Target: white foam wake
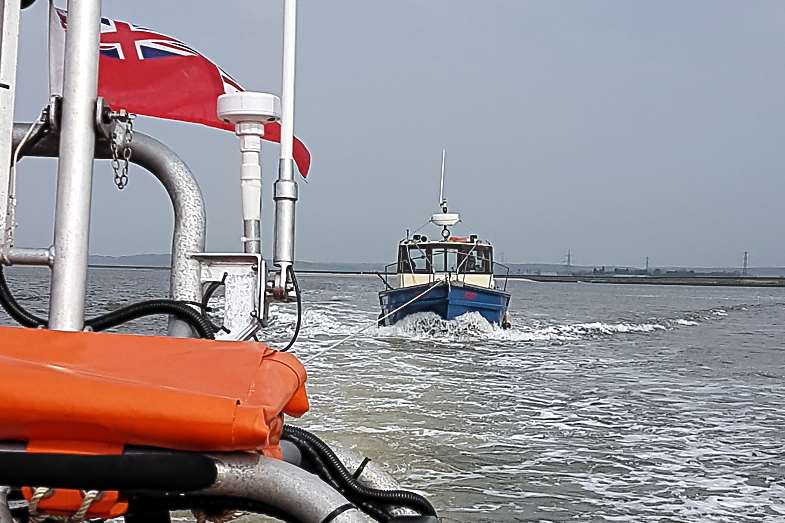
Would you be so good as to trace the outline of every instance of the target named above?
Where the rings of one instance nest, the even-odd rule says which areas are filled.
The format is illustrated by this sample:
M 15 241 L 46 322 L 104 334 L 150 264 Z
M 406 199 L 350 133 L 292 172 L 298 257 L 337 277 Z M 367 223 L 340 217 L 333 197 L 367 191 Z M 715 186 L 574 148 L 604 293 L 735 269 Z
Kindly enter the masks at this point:
M 380 337 L 435 338 L 451 341 L 463 341 L 474 338 L 489 340 L 529 342 L 542 341 L 568 341 L 587 337 L 606 336 L 620 334 L 649 333 L 660 330 L 666 330 L 668 326 L 657 323 L 630 323 L 626 322 L 614 323 L 596 322 L 546 326 L 542 327 L 519 326 L 509 329 L 504 329 L 488 322 L 477 312 L 471 312 L 450 321 L 444 320 L 433 313 L 419 313 L 407 317 L 390 327 L 379 327 L 373 334 Z
M 694 315 L 671 319 L 655 319 L 642 322 L 626 321 L 600 321 L 558 324 L 539 324 L 527 325 L 515 320 L 513 328 L 504 329 L 487 321 L 477 312 L 471 312 L 452 320 L 445 320 L 432 313 L 417 313 L 404 318 L 391 327 L 370 327 L 357 336 L 360 340 L 381 340 L 399 338 L 415 340 L 436 340 L 444 342 L 462 342 L 475 340 L 509 342 L 555 342 L 621 335 L 643 335 L 680 328 L 698 326 L 700 318 Z M 315 340 L 324 341 L 335 337 L 346 336 L 375 322 L 375 315 L 349 307 L 324 306 L 320 304 L 308 307 L 303 314 L 300 336 L 302 340 Z M 291 335 L 296 316 L 290 307 L 279 307 L 275 305 L 271 308 L 271 323 L 268 335 L 283 339 Z

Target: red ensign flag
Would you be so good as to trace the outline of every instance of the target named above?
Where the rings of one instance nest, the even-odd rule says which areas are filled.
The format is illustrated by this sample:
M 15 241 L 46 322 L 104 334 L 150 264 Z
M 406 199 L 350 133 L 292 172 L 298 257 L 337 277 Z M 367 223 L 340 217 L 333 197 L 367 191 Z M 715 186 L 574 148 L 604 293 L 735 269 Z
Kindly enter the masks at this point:
M 212 127 L 234 131 L 234 126 L 218 119 L 216 112 L 217 97 L 222 94 L 245 90 L 239 83 L 203 55 L 176 39 L 127 22 L 102 17 L 101 24 L 98 94 L 114 109 L 122 109 L 141 115 L 202 124 Z M 49 46 L 50 78 L 50 93 L 62 94 L 65 32 L 67 25 L 67 11 L 54 7 L 50 0 Z M 293 146 L 293 157 L 302 177 L 308 176 L 311 160 L 310 152 L 300 140 L 295 138 Z M 279 143 L 281 130 L 278 122 L 265 125 L 265 140 Z

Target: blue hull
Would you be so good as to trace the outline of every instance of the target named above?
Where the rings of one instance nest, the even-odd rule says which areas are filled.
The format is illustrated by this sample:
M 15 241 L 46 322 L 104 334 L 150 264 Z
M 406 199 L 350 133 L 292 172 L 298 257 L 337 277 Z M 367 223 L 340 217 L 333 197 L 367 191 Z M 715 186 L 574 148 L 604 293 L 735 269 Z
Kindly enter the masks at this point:
M 381 321 L 380 325 L 389 326 L 414 313 L 427 312 L 435 313 L 445 320 L 452 320 L 464 314 L 471 312 L 479 312 L 488 322 L 500 325 L 505 324 L 505 317 L 510 299 L 510 294 L 504 291 L 462 284 L 454 283 L 449 286 L 441 284 L 422 297 Z M 426 290 L 432 284 L 425 284 L 379 292 L 379 298 L 382 311 L 380 318 L 399 308 Z

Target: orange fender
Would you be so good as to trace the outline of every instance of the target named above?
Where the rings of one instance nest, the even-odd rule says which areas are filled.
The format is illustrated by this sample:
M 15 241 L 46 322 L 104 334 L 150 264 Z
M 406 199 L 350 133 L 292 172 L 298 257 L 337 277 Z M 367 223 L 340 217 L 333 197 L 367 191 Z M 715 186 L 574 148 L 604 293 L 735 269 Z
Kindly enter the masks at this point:
M 185 339 L 102 333 L 66 332 L 0 327 L 0 440 L 93 442 L 106 444 L 147 446 L 190 451 L 258 451 L 280 457 L 279 441 L 283 414 L 300 416 L 309 409 L 305 386 L 306 372 L 299 360 L 291 354 L 277 352 L 260 343 Z

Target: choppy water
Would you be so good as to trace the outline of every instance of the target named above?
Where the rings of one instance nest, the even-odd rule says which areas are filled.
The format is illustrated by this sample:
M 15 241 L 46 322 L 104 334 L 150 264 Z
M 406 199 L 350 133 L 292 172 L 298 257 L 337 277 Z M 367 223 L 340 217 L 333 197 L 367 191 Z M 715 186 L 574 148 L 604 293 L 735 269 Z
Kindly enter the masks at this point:
M 309 365 L 312 411 L 300 422 L 328 439 L 359 448 L 387 466 L 405 485 L 426 492 L 447 521 L 785 521 L 785 292 L 781 289 L 708 288 L 511 282 L 513 329 L 502 331 L 473 316 L 447 323 L 426 315 L 389 328 L 372 328 Z M 378 312 L 376 278 L 302 275 L 306 313 L 297 353 L 305 356 L 374 321 Z M 132 300 L 166 295 L 166 272 L 97 270 L 91 274 L 91 309 L 98 313 Z M 41 307 L 46 293 L 46 273 L 16 269 L 10 278 L 23 304 Z M 274 307 L 269 339 L 280 344 L 288 339 L 294 318 L 293 309 Z M 140 322 L 135 327 L 150 332 L 161 331 L 164 322 Z

